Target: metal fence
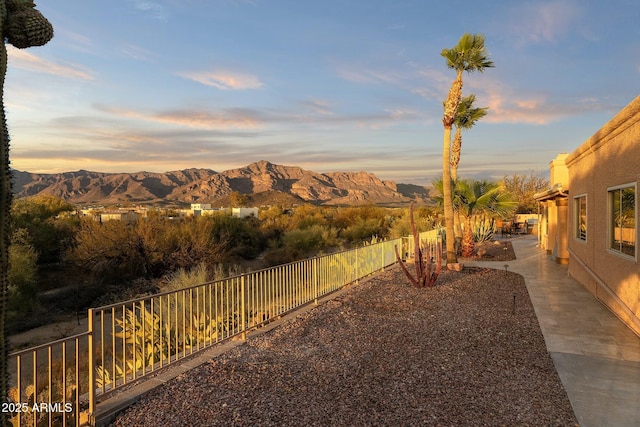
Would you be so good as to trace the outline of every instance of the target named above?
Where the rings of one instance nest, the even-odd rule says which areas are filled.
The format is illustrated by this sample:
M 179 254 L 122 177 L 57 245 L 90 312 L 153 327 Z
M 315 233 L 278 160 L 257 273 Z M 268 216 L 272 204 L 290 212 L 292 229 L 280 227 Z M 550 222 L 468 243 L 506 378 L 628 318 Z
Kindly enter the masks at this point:
M 224 340 L 237 336 L 244 337 L 247 332 L 338 289 L 396 263 L 395 246 L 405 254 L 413 251 L 413 239 L 400 238 L 341 252 L 296 262 L 173 291 L 88 310 L 88 332 L 11 354 L 12 378 L 11 399 L 16 405 L 12 408 L 14 425 L 83 425 L 95 412 L 98 404 L 119 388 Z M 421 241 L 438 239 L 439 231 L 421 233 Z
M 23 426 L 80 425 L 86 421 L 86 399 L 89 389 L 89 374 L 90 370 L 87 356 L 89 331 L 76 335 L 27 349 L 11 353 L 9 359 L 10 384 L 9 401 L 4 402 L 3 412 L 10 412 L 11 422 L 14 426 Z M 79 419 L 84 410 L 85 419 Z

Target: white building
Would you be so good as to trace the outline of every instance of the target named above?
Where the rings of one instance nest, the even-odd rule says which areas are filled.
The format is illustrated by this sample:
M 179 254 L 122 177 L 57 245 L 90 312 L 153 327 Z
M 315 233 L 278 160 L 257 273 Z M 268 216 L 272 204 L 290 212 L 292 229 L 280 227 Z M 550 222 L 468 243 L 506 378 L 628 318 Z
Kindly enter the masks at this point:
M 195 217 L 200 216 L 211 215 L 220 211 L 217 209 L 213 209 L 210 204 L 205 204 L 198 203 L 194 204 L 191 204 L 190 216 L 191 215 Z
M 243 218 L 251 216 L 258 218 L 258 207 L 246 208 L 242 207 L 244 208 L 232 208 L 232 216 L 239 218 Z

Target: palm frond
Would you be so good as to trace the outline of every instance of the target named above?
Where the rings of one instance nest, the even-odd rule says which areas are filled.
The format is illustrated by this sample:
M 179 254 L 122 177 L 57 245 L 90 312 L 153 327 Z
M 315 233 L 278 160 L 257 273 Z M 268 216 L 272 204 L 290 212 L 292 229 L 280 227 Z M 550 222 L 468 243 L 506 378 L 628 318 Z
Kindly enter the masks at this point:
M 483 35 L 465 33 L 459 40 L 456 46 L 450 49 L 443 49 L 441 55 L 446 59 L 448 68 L 470 72 L 477 71 L 482 72 L 486 68 L 494 67 L 494 64 L 489 57 L 485 44 L 485 39 Z

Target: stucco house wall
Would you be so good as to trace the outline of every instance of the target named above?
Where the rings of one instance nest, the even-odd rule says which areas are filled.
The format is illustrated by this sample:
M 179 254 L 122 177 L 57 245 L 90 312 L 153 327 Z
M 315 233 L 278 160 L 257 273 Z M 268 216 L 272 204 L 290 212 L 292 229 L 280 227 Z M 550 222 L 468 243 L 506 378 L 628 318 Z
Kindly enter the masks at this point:
M 569 255 L 567 245 L 567 224 L 568 172 L 565 161 L 567 157 L 567 153 L 562 153 L 550 162 L 550 182 L 553 186 L 548 190 L 534 195 L 534 197 L 540 204 L 541 214 L 539 220 L 540 231 L 538 236 L 539 246 L 547 251 L 547 254 L 552 256 L 555 261 L 562 264 L 567 264 L 569 260 Z
M 634 331 L 640 335 L 640 271 L 638 241 L 639 207 L 636 194 L 640 188 L 640 95 L 565 159 L 569 177 L 568 224 L 569 274 L 581 283 L 610 309 Z M 630 239 L 634 239 L 636 247 L 632 256 L 611 249 L 611 205 L 609 190 L 628 185 L 635 186 L 635 225 L 633 230 L 627 230 Z M 581 197 L 586 197 L 586 237 L 579 234 L 578 204 Z

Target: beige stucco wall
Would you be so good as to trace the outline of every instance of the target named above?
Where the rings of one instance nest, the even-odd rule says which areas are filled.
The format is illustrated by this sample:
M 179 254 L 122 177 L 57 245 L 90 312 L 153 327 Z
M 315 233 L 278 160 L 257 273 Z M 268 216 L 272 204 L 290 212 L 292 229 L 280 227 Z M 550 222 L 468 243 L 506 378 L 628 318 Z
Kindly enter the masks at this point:
M 581 283 L 636 332 L 640 335 L 640 265 L 638 261 L 640 254 L 636 246 L 636 257 L 624 256 L 609 249 L 608 222 L 608 189 L 615 186 L 636 183 L 636 243 L 638 235 L 637 227 L 640 222 L 637 195 L 640 188 L 640 96 L 635 99 L 566 159 L 569 173 L 569 213 L 568 242 L 570 253 L 569 274 Z M 576 216 L 574 198 L 581 195 L 587 195 L 587 242 L 575 238 Z
M 566 193 L 568 186 L 568 170 L 566 164 L 567 153 L 562 153 L 550 162 L 550 181 L 552 188 L 535 196 L 540 204 L 541 214 L 539 219 L 540 225 L 539 246 L 546 249 L 547 253 L 558 263 L 567 264 L 569 259 L 569 255 L 567 247 L 567 207 Z

